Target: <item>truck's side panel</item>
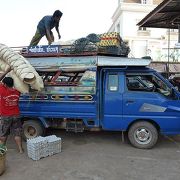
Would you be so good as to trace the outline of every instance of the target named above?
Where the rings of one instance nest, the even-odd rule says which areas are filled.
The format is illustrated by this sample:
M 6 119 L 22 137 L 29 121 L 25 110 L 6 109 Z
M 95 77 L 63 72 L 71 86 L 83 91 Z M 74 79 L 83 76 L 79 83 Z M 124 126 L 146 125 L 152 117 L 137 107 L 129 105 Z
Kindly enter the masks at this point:
M 59 117 L 59 121 L 65 118 L 81 119 L 85 125 L 91 127 L 95 126 L 99 126 L 98 115 L 98 110 L 96 90 L 96 69 L 84 69 L 83 70 L 75 69 L 61 70 L 53 71 L 47 70 L 49 71 L 41 71 L 40 73 L 44 81 L 45 85 L 45 89 L 41 92 L 32 92 L 28 94 L 22 94 L 20 101 L 20 106 L 21 112 L 23 117 L 38 117 L 38 119 L 43 119 L 44 122 L 49 118 L 56 118 L 56 121 Z M 91 121 L 90 125 L 87 121 Z
M 142 92 L 138 91 L 140 92 L 127 92 L 123 94 L 123 116 L 122 127 L 123 129 L 127 129 L 129 124 L 133 122 L 135 120 L 141 120 L 152 121 L 156 123 L 160 128 L 161 132 L 167 134 L 172 134 L 175 132 L 180 132 L 180 120 L 178 116 L 179 112 L 176 111 L 169 108 L 168 108 L 172 102 L 173 105 L 175 102 L 167 99 L 161 95 L 155 92 L 153 93 L 146 92 Z M 177 101 L 176 104 L 179 103 Z
M 95 119 L 96 117 L 97 112 L 96 111 L 96 102 L 81 102 L 75 101 L 77 102 L 31 102 L 27 103 L 25 102 L 21 102 L 20 108 L 23 113 L 24 116 L 50 117 L 55 118 L 55 117 L 66 118 L 90 118 Z

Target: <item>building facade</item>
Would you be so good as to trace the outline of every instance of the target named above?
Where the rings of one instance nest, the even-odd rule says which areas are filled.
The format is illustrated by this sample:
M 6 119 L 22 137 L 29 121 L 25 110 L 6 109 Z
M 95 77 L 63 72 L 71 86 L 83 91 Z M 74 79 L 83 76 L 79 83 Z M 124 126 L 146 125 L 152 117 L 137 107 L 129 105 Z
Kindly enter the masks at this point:
M 118 6 L 113 15 L 112 18 L 113 23 L 108 32 L 119 32 L 123 40 L 127 42 L 130 47 L 131 51 L 129 55 L 131 57 L 136 57 L 151 56 L 154 61 L 167 61 L 168 47 L 174 48 L 174 46 L 178 40 L 178 30 L 170 30 L 159 28 L 147 28 L 137 27 L 137 23 L 141 20 L 159 4 L 164 0 L 118 0 Z M 177 53 L 173 50 L 171 50 L 170 55 L 170 61 L 178 61 Z M 168 45 L 168 38 L 170 42 Z

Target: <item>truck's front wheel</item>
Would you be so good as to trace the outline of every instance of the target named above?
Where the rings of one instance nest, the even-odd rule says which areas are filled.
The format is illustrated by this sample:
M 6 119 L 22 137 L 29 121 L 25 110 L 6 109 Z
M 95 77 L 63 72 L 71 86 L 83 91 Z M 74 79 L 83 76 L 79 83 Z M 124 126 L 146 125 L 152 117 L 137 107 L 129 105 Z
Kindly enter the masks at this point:
M 137 122 L 131 125 L 130 129 L 129 127 L 128 136 L 129 140 L 132 145 L 138 148 L 145 149 L 149 149 L 153 147 L 157 142 L 158 138 L 158 132 L 155 126 L 149 122 L 143 121 L 139 122 Z
M 27 120 L 29 121 L 25 121 L 23 124 L 23 136 L 25 140 L 27 139 L 34 138 L 38 136 L 42 136 L 44 132 L 44 127 L 41 125 L 42 124 L 34 120 Z

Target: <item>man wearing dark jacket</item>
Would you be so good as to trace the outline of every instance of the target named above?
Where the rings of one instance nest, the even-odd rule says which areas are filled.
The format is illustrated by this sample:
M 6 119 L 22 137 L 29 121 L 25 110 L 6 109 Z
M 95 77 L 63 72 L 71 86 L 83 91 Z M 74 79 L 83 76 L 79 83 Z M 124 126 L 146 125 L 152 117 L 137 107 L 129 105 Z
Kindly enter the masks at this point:
M 56 10 L 52 16 L 44 16 L 40 21 L 38 24 L 36 32 L 31 41 L 29 46 L 36 46 L 44 35 L 45 35 L 48 41 L 49 46 L 53 41 L 54 43 L 54 39 L 53 32 L 51 30 L 55 27 L 56 30 L 58 34 L 58 37 L 60 40 L 61 36 L 59 32 L 59 22 L 63 14 L 61 11 L 57 10 Z

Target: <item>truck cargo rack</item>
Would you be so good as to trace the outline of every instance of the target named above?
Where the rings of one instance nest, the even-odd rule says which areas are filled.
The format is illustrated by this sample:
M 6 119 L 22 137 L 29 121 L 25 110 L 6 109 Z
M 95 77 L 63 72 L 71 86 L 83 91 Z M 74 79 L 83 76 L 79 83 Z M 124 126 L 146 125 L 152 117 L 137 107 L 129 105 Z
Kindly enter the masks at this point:
M 75 52 L 71 53 L 69 49 L 72 47 L 68 45 L 50 45 L 48 46 L 35 46 L 29 47 L 25 46 L 17 47 L 13 47 L 13 49 L 19 53 L 27 59 L 31 64 L 33 66 L 38 70 L 44 71 L 55 71 L 60 70 L 67 71 L 71 71 L 74 69 L 79 69 L 79 71 L 84 70 L 90 68 L 95 68 L 98 66 L 132 66 L 147 66 L 151 63 L 151 59 L 133 58 L 124 57 L 124 56 L 105 52 L 99 51 L 96 49 L 91 48 L 91 50 L 85 49 L 84 51 L 76 53 Z
M 93 44 L 94 45 L 87 45 L 84 49 L 80 50 L 77 50 L 73 48 L 73 45 L 46 45 L 32 46 L 28 46 L 12 47 L 14 51 L 18 52 L 19 53 L 25 57 L 54 57 L 73 56 L 84 56 L 101 55 L 118 56 L 122 57 L 126 57 L 126 55 L 121 53 L 120 52 L 117 46 L 101 46 L 99 47 Z

